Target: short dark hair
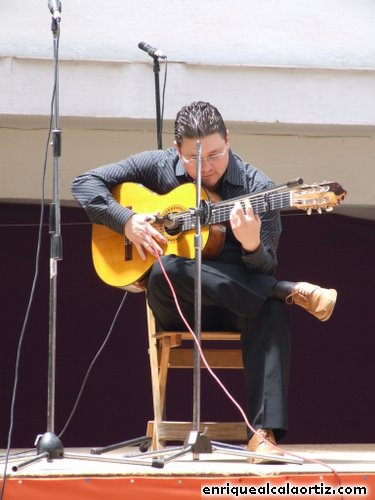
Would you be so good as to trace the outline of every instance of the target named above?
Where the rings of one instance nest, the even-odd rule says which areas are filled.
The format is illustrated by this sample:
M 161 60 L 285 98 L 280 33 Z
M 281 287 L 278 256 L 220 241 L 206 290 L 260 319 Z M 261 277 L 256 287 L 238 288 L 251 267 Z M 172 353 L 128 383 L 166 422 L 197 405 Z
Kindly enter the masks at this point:
M 177 114 L 174 128 L 175 140 L 178 146 L 181 146 L 183 138 L 202 138 L 215 133 L 220 133 L 225 140 L 227 130 L 223 119 L 220 113 L 216 107 L 207 102 L 201 101 L 196 101 L 181 108 L 181 109 Z

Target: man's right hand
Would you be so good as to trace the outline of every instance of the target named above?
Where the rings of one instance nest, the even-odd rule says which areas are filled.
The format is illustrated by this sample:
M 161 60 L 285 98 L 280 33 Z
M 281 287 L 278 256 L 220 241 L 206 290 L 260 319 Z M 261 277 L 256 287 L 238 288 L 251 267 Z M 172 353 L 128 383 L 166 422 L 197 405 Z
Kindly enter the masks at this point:
M 164 244 L 167 242 L 163 235 L 148 222 L 149 216 L 148 214 L 134 214 L 126 223 L 124 229 L 124 234 L 135 246 L 142 260 L 146 259 L 145 250 L 155 257 L 157 257 L 156 251 L 159 255 L 163 255 L 163 251 L 158 243 Z

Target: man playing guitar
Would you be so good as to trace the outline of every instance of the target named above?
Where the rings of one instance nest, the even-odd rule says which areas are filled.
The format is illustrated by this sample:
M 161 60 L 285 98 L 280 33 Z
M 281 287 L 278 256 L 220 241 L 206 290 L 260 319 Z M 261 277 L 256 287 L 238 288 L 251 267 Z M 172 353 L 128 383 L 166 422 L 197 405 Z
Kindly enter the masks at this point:
M 77 177 L 72 184 L 73 195 L 84 209 L 98 230 L 102 228 L 118 239 L 120 247 L 120 266 L 136 263 L 136 267 L 148 264 L 136 276 L 123 284 L 116 281 L 119 271 L 108 266 L 109 278 L 104 280 L 115 286 L 124 287 L 147 277 L 147 299 L 159 326 L 165 330 L 186 330 L 178 315 L 171 291 L 164 277 L 159 263 L 155 258 L 157 252 L 176 292 L 182 310 L 189 322 L 194 322 L 194 263 L 188 250 L 179 251 L 185 244 L 179 232 L 180 219 L 175 225 L 171 222 L 181 203 L 185 206 L 181 193 L 160 220 L 169 220 L 165 227 L 151 223 L 160 212 L 157 205 L 159 198 L 189 186 L 196 179 L 197 141 L 201 143 L 201 186 L 221 200 L 232 200 L 226 219 L 227 223 L 219 228 L 224 240 L 215 256 L 202 259 L 202 330 L 240 330 L 241 334 L 244 369 L 247 391 L 247 417 L 258 433 L 249 436 L 248 450 L 256 453 L 281 454 L 267 442 L 274 443 L 287 432 L 287 394 L 290 359 L 290 322 L 286 304 L 297 304 L 323 322 L 328 320 L 333 311 L 337 295 L 336 291 L 305 282 L 278 281 L 275 276 L 277 261 L 276 253 L 281 232 L 280 205 L 270 203 L 275 185 L 265 174 L 243 160 L 230 149 L 228 130 L 219 111 L 209 103 L 199 101 L 185 106 L 178 112 L 175 122 L 175 143 L 173 148 L 140 153 L 118 162 L 95 169 Z M 148 202 L 144 211 L 131 201 L 131 195 L 139 184 L 152 192 L 155 199 L 155 210 L 150 211 Z M 252 196 L 264 191 L 271 194 L 263 208 L 255 209 Z M 98 257 L 98 273 L 116 251 L 110 249 L 108 258 Z M 117 189 L 123 182 L 130 195 L 120 201 Z M 102 242 L 97 245 L 100 255 Z M 218 212 L 222 205 L 214 205 Z M 140 195 L 140 207 L 144 197 Z

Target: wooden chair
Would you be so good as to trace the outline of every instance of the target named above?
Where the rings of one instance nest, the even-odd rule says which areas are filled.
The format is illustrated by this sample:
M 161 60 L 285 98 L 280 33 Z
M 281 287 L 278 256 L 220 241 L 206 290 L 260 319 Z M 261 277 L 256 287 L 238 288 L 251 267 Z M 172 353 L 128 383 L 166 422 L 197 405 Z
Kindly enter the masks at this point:
M 164 446 L 167 441 L 184 441 L 193 426 L 192 421 L 167 421 L 165 409 L 167 382 L 169 369 L 193 368 L 194 360 L 194 340 L 189 332 L 157 331 L 154 317 L 146 301 L 149 348 L 154 416 L 154 420 L 147 423 L 147 436 L 152 439 L 152 449 L 157 450 Z M 200 431 L 205 433 L 209 439 L 220 441 L 240 442 L 247 442 L 246 424 L 240 422 L 201 422 Z M 222 368 L 239 369 L 243 368 L 241 353 L 241 349 L 225 348 L 217 349 L 203 349 L 205 356 L 210 367 L 214 369 Z M 201 341 L 207 341 L 214 340 L 223 342 L 236 340 L 240 340 L 240 332 L 201 332 Z M 188 343 L 189 347 L 184 346 Z

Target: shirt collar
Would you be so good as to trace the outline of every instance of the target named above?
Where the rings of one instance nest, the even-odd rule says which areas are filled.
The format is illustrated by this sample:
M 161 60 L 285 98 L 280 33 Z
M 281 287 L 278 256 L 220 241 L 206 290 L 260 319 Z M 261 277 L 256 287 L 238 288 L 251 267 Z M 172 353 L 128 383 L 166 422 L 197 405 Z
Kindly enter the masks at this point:
M 177 162 L 175 172 L 176 172 L 176 176 L 180 177 L 180 176 L 184 177 L 188 177 L 188 175 L 186 171 L 183 163 L 181 159 L 179 157 L 177 152 L 177 156 L 176 158 Z
M 234 185 L 242 186 L 243 184 L 243 178 L 241 169 L 239 168 L 238 167 L 237 163 L 238 163 L 236 158 L 232 152 L 230 148 L 229 151 L 229 158 L 228 167 L 224 175 L 224 180 Z

